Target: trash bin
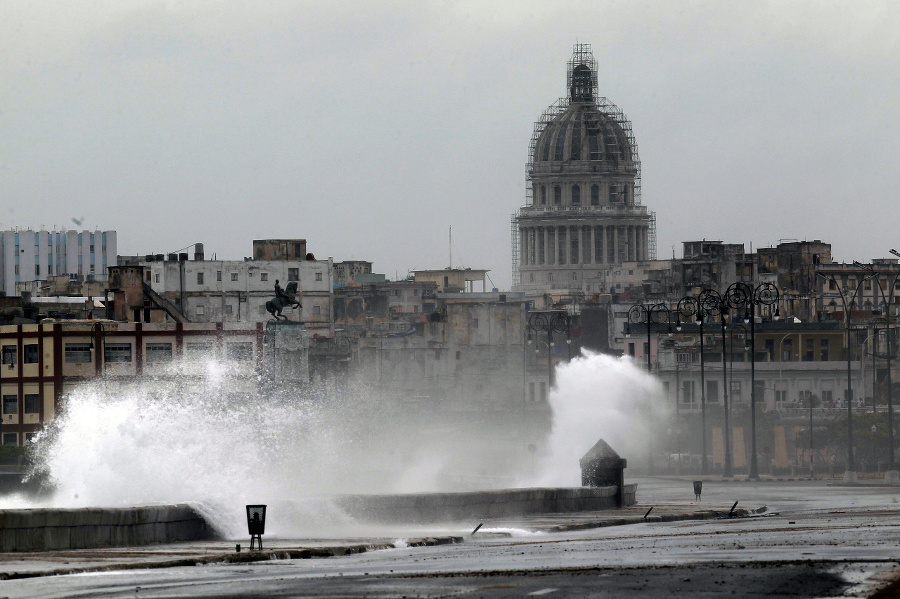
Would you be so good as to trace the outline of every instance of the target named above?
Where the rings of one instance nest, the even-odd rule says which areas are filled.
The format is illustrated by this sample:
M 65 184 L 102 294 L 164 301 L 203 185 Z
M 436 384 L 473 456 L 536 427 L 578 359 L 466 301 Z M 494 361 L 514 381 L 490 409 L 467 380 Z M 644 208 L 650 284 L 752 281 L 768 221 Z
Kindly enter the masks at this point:
M 693 487 L 695 495 L 697 500 L 701 500 L 702 486 L 702 480 L 693 481 Z
M 262 550 L 261 536 L 264 534 L 266 517 L 266 505 L 246 505 L 247 520 L 248 526 L 248 531 L 251 537 L 250 551 L 254 550 L 254 543 L 258 542 L 258 550 Z

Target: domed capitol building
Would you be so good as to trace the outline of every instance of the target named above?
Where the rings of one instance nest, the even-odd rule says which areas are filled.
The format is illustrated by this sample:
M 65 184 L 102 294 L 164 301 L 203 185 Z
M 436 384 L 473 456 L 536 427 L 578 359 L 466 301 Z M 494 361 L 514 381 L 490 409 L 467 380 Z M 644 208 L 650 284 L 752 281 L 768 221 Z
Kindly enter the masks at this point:
M 640 204 L 640 162 L 631 124 L 619 108 L 598 94 L 596 63 L 589 44 L 576 44 L 567 71 L 568 96 L 548 107 L 536 124 L 530 145 L 527 171 L 526 202 L 512 218 L 513 282 L 515 289 L 528 292 L 557 291 L 588 294 L 609 292 L 606 282 L 609 269 L 623 263 L 656 259 L 655 214 Z

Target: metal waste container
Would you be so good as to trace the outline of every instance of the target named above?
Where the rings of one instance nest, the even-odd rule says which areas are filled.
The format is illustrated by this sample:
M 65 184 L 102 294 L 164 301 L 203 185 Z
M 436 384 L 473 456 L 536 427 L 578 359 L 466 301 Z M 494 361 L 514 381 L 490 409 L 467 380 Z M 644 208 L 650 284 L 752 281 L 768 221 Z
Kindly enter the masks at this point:
M 246 505 L 246 509 L 248 529 L 251 539 L 250 550 L 254 550 L 254 543 L 258 542 L 258 550 L 262 550 L 261 536 L 264 534 L 266 517 L 266 505 Z

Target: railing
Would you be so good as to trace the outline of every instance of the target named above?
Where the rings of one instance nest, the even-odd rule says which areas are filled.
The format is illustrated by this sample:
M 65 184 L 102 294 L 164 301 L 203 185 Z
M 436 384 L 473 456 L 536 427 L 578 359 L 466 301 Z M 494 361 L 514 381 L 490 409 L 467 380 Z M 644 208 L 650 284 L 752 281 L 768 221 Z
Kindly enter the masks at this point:
M 586 206 L 531 205 L 520 207 L 520 213 L 527 213 L 530 215 L 535 212 L 540 213 L 571 213 L 583 215 L 600 213 L 613 214 L 647 215 L 648 211 L 647 207 L 639 205 L 601 206 L 596 206 L 592 205 Z

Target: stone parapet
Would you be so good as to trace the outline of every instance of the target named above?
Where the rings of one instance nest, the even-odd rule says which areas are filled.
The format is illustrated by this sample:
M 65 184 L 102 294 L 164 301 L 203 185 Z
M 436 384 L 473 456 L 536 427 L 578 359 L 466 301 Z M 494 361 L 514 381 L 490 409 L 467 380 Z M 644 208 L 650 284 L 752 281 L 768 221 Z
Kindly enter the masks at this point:
M 478 519 L 515 517 L 546 513 L 593 511 L 617 508 L 617 486 L 602 487 L 545 488 L 511 489 L 479 492 L 342 496 L 335 499 L 335 503 L 355 518 L 378 522 L 430 523 L 435 522 L 449 522 Z M 624 485 L 623 505 L 634 505 L 636 498 L 636 484 Z
M 213 537 L 211 529 L 203 518 L 189 504 L 179 504 L 126 508 L 38 509 L 0 510 L 0 552 L 26 552 L 89 548 L 122 547 L 190 540 L 208 539 Z

